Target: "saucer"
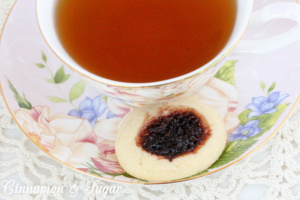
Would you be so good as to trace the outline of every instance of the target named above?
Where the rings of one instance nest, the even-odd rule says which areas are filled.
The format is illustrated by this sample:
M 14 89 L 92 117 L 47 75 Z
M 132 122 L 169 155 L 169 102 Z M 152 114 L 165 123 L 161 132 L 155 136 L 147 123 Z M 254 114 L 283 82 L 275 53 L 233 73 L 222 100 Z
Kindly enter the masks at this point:
M 117 129 L 123 118 L 132 110 L 131 106 L 120 101 L 102 95 L 83 81 L 57 58 L 44 41 L 38 28 L 35 11 L 35 1 L 18 0 L 14 6 L 7 20 L 1 37 L 0 50 L 0 72 L 1 90 L 7 106 L 17 124 L 27 137 L 37 146 L 55 160 L 71 168 L 92 176 L 111 181 L 140 184 L 157 184 L 157 182 L 149 182 L 135 178 L 125 172 L 118 163 L 115 153 L 114 143 Z M 217 110 L 223 118 L 228 132 L 228 142 L 222 156 L 207 170 L 183 179 L 170 181 L 175 182 L 193 179 L 207 175 L 223 169 L 248 156 L 266 142 L 282 125 L 286 120 L 299 100 L 300 70 L 300 58 L 297 54 L 300 50 L 300 41 L 268 55 L 230 56 L 228 60 L 208 83 L 204 87 L 195 89 L 189 94 L 196 97 L 202 102 L 211 106 Z M 276 25 L 270 23 L 262 29 L 267 35 Z M 251 32 L 255 34 L 255 30 Z

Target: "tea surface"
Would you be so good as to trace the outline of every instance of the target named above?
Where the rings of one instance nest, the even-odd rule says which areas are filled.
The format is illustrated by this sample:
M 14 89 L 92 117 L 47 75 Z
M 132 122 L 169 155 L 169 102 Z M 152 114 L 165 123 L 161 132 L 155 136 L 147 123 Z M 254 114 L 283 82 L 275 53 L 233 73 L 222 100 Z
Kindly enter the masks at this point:
M 56 28 L 60 39 L 64 47 L 71 57 L 80 65 L 87 70 L 102 77 L 117 81 L 137 83 L 160 81 L 180 76 L 190 72 L 204 65 L 219 53 L 228 41 L 234 26 L 236 14 L 236 0 L 118 0 L 59 0 L 56 10 Z

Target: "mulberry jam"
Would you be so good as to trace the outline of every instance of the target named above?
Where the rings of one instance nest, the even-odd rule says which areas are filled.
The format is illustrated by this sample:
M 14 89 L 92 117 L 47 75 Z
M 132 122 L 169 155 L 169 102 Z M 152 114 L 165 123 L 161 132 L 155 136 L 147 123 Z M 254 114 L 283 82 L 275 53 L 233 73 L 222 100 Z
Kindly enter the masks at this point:
M 138 135 L 136 139 L 137 145 L 141 147 L 144 150 L 150 153 L 167 159 L 171 161 L 175 158 L 184 154 L 191 153 L 196 153 L 199 148 L 203 145 L 210 135 L 210 129 L 207 122 L 203 116 L 198 114 L 195 110 L 191 109 L 175 109 L 177 110 L 163 111 L 156 117 L 153 117 L 145 122 Z

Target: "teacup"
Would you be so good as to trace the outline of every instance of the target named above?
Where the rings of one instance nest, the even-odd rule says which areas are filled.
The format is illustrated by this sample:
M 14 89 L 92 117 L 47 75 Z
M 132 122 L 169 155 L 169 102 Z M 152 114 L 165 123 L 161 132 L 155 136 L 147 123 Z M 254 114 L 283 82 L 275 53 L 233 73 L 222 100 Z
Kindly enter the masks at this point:
M 225 46 L 216 56 L 203 66 L 187 74 L 162 81 L 147 83 L 132 83 L 120 82 L 104 78 L 91 73 L 80 66 L 67 53 L 62 45 L 56 32 L 54 16 L 57 0 L 36 0 L 36 7 L 38 23 L 42 34 L 47 44 L 62 61 L 74 71 L 78 73 L 82 79 L 96 88 L 103 94 L 132 104 L 143 104 L 156 103 L 173 99 L 188 93 L 193 88 L 202 86 L 210 80 L 224 63 L 231 52 L 240 53 L 264 53 L 276 50 L 297 40 L 300 39 L 300 6 L 294 3 L 280 2 L 271 4 L 252 14 L 253 6 L 253 0 L 236 0 L 237 4 L 237 15 L 234 29 L 229 40 Z M 243 34 L 247 27 L 257 26 L 272 20 L 283 18 L 293 20 L 298 24 L 291 30 L 276 36 L 262 40 L 240 41 Z

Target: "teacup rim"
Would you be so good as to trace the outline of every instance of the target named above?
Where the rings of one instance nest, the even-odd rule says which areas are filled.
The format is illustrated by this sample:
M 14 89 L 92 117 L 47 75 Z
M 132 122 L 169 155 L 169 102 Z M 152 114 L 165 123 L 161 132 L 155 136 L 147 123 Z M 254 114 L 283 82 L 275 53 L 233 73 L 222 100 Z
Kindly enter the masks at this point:
M 133 83 L 118 81 L 113 80 L 102 77 L 92 73 L 82 67 L 78 65 L 82 70 L 78 70 L 77 67 L 72 66 L 65 61 L 51 46 L 45 37 L 43 32 L 40 26 L 37 9 L 37 4 L 38 0 L 35 0 L 35 13 L 38 27 L 42 37 L 48 47 L 57 58 L 73 71 L 74 71 L 82 76 L 95 82 L 116 87 L 127 88 L 141 88 L 158 87 L 176 83 L 181 82 L 194 77 L 210 69 L 220 62 L 233 51 L 233 50 L 238 44 L 244 35 L 246 31 L 250 21 L 252 14 L 254 6 L 254 0 L 252 0 L 252 5 L 250 14 L 244 29 L 238 39 L 235 41 L 233 43 L 225 53 L 221 54 L 225 47 L 210 61 L 204 65 L 188 73 L 173 78 L 160 81 L 141 83 Z M 227 42 L 226 46 L 229 43 Z M 85 73 L 81 72 L 84 71 Z

